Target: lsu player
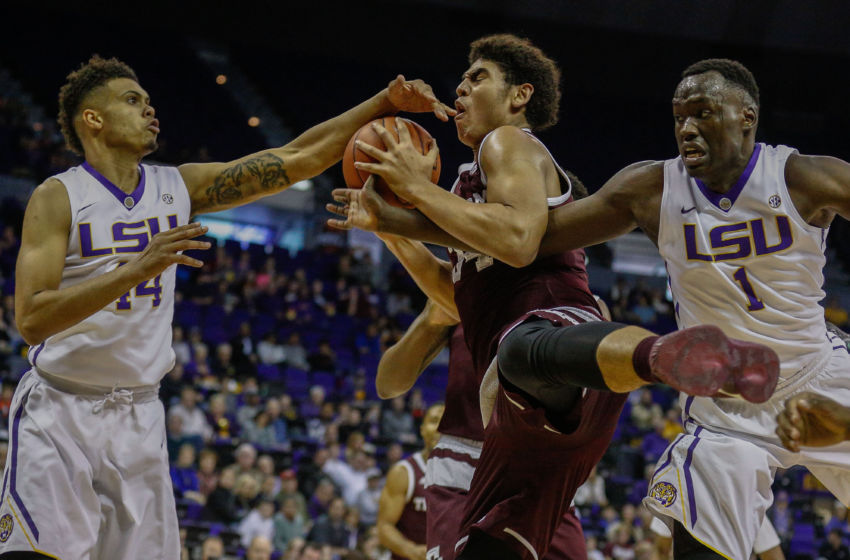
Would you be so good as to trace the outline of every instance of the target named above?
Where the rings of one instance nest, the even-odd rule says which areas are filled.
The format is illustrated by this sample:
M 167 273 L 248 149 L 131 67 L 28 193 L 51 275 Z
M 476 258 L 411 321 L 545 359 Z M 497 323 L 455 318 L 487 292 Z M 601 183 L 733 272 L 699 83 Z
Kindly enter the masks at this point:
M 658 247 L 666 263 L 680 329 L 702 324 L 718 325 L 728 336 L 766 345 L 776 350 L 781 362 L 780 379 L 772 398 L 761 405 L 730 398 L 681 397 L 686 431 L 673 442 L 662 457 L 643 503 L 672 527 L 675 558 L 747 558 L 772 497 L 771 486 L 774 470 L 803 464 L 846 505 L 850 505 L 850 441 L 819 449 L 791 445 L 794 452 L 784 449 L 775 432 L 785 401 L 807 392 L 832 398 L 840 406 L 850 406 L 850 359 L 846 345 L 827 332 L 821 301 L 825 242 L 834 215 L 850 218 L 850 164 L 832 157 L 802 155 L 792 148 L 758 143 L 755 138 L 759 117 L 759 89 L 750 71 L 737 61 L 708 58 L 685 69 L 673 97 L 674 132 L 680 154 L 676 159 L 636 163 L 620 171 L 594 195 L 551 213 L 543 254 L 599 243 L 640 227 Z
M 176 168 L 143 164 L 141 159 L 156 149 L 160 125 L 149 97 L 131 68 L 119 61 L 95 56 L 69 75 L 59 94 L 59 121 L 68 145 L 86 159 L 83 164 L 46 180 L 35 190 L 27 206 L 16 273 L 16 319 L 21 334 L 30 345 L 29 358 L 32 368 L 18 384 L 11 410 L 10 444 L 0 500 L 0 557 L 81 559 L 104 558 L 178 558 L 179 550 L 178 527 L 168 468 L 163 408 L 157 398 L 159 381 L 175 362 L 170 340 L 176 263 L 196 267 L 203 264 L 182 251 L 207 248 L 210 244 L 195 239 L 207 230 L 188 221 L 192 215 L 234 207 L 287 188 L 292 183 L 316 175 L 340 159 L 348 138 L 366 121 L 401 110 L 432 111 L 444 120 L 454 111 L 439 103 L 425 83 L 397 78 L 383 91 L 343 114 L 314 127 L 281 148 L 266 150 L 226 163 L 188 164 Z

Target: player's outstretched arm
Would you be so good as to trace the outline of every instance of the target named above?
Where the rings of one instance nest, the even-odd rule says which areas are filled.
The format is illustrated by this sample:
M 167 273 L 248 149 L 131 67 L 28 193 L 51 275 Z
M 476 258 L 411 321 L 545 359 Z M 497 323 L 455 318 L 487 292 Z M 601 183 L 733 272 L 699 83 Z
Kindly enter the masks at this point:
M 35 190 L 26 209 L 22 233 L 22 242 L 16 266 L 15 312 L 18 329 L 26 342 L 31 345 L 38 345 L 48 337 L 70 327 L 110 304 L 132 288 L 151 279 L 173 264 L 183 264 L 196 267 L 202 266 L 202 262 L 178 253 L 185 250 L 209 248 L 209 243 L 192 240 L 206 232 L 206 228 L 196 224 L 189 224 L 155 235 L 144 252 L 112 271 L 73 286 L 60 289 L 71 224 L 71 211 L 67 192 L 61 182 L 51 178 Z
M 641 162 L 626 167 L 606 182 L 600 190 L 588 197 L 565 205 L 550 212 L 546 233 L 540 246 L 540 254 L 545 256 L 601 243 L 629 232 L 640 224 L 655 224 L 655 231 L 646 232 L 654 241 L 657 237 L 658 212 L 663 181 L 663 164 L 656 162 Z M 658 198 L 658 204 L 653 202 L 653 198 Z M 653 206 L 655 215 L 651 215 Z
M 850 220 L 850 163 L 834 157 L 791 154 L 786 162 L 785 179 L 792 196 L 796 209 L 807 222 L 818 227 L 827 227 L 836 213 Z
M 335 189 L 332 193 L 335 202 L 326 204 L 326 210 L 342 217 L 329 219 L 327 223 L 332 227 L 340 229 L 350 229 L 355 228 L 382 234 L 388 234 L 462 250 L 473 250 L 469 246 L 442 230 L 420 212 L 389 205 L 378 195 L 373 186 L 375 176 L 371 175 L 362 189 Z
M 451 276 L 452 265 L 449 261 L 438 258 L 421 242 L 398 236 L 386 234 L 378 234 L 387 247 L 399 260 L 422 291 L 441 308 L 442 312 L 453 319 L 455 323 L 459 322 L 459 317 L 454 298 L 454 287 Z
M 244 204 L 282 190 L 297 182 L 316 176 L 341 159 L 346 144 L 359 127 L 372 119 L 400 111 L 417 112 L 432 112 L 444 122 L 456 111 L 437 100 L 430 86 L 420 80 L 406 80 L 399 75 L 388 87 L 368 100 L 334 118 L 314 126 L 284 146 L 255 153 L 227 163 L 186 164 L 178 167 L 190 193 L 193 214 L 212 212 Z
M 407 501 L 408 486 L 409 482 L 407 472 L 401 464 L 396 464 L 388 472 L 386 482 L 380 497 L 377 521 L 378 536 L 381 544 L 399 556 L 413 560 L 425 560 L 427 550 L 424 544 L 415 543 L 408 539 L 397 529 L 396 524 L 400 519 Z
M 850 407 L 846 407 L 828 398 L 808 392 L 793 396 L 786 401 L 785 408 L 777 417 L 778 426 L 776 432 L 785 447 L 793 451 L 798 452 L 801 446 L 819 447 L 833 445 L 850 439 Z
M 383 399 L 393 398 L 403 394 L 412 388 L 421 373 L 448 343 L 452 326 L 458 323 L 457 319 L 450 316 L 429 298 L 424 308 L 399 341 L 384 353 L 379 363 L 376 378 L 376 387 L 378 396 Z

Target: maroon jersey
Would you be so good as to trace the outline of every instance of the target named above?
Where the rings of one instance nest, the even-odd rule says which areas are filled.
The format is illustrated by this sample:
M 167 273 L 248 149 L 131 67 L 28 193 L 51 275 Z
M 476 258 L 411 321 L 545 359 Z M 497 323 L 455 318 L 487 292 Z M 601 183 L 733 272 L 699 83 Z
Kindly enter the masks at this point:
M 465 335 L 462 326 L 458 326 L 452 334 L 449 345 L 450 353 L 448 379 L 445 396 L 445 409 L 438 430 L 441 434 L 448 435 L 480 441 L 484 440 L 484 431 L 481 418 L 479 392 L 482 376 L 473 368 L 472 357 L 465 340 Z
M 424 545 L 426 541 L 426 506 L 424 482 L 425 476 L 425 464 L 420 453 L 418 452 L 397 463 L 404 467 L 408 474 L 408 487 L 405 507 L 396 525 L 397 529 L 408 539 L 415 543 Z M 402 559 L 394 554 L 393 558 Z
M 472 252 L 450 249 L 456 303 L 476 371 L 482 375 L 495 355 L 499 339 L 504 330 L 519 317 L 530 311 L 567 305 L 597 311 L 596 302 L 589 289 L 583 250 L 576 250 L 538 259 L 528 266 L 521 268 L 512 267 L 491 257 Z M 472 203 L 486 203 L 486 179 L 477 163 L 461 166 L 461 173 L 451 191 Z M 549 207 L 553 208 L 571 201 L 569 181 L 561 168 L 555 163 L 566 191 L 562 196 L 548 199 Z

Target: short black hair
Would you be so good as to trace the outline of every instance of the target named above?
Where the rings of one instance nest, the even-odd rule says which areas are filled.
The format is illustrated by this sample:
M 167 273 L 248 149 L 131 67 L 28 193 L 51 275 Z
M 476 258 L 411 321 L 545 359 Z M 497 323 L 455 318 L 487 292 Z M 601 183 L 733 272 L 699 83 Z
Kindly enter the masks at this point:
M 583 183 L 575 174 L 570 171 L 565 169 L 564 171 L 569 178 L 572 189 L 571 190 L 571 195 L 574 200 L 579 200 L 584 198 L 588 196 L 588 192 L 586 187 Z
M 759 95 L 759 88 L 753 74 L 743 64 L 736 60 L 719 58 L 703 59 L 689 66 L 681 74 L 682 79 L 691 76 L 713 71 L 720 73 L 726 81 L 744 90 L 752 99 L 758 108 L 760 102 Z
M 557 123 L 561 95 L 560 86 L 560 71 L 555 61 L 545 55 L 541 49 L 532 44 L 530 40 L 510 34 L 496 34 L 480 38 L 471 43 L 468 59 L 470 65 L 480 58 L 496 63 L 504 74 L 506 82 L 510 85 L 529 83 L 533 85 L 534 92 L 526 107 L 525 116 L 533 130 L 543 130 Z
M 115 78 L 128 78 L 138 82 L 135 72 L 126 64 L 116 58 L 104 59 L 95 53 L 89 60 L 67 76 L 65 84 L 61 88 L 59 94 L 59 107 L 58 122 L 67 145 L 71 150 L 79 155 L 84 156 L 84 150 L 81 140 L 74 127 L 73 122 L 82 101 L 90 92 Z

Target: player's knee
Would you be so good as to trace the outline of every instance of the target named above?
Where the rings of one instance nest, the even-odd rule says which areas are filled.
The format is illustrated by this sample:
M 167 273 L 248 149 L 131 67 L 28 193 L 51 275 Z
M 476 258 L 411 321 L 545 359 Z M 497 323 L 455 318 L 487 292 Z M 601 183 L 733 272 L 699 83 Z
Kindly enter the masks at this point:
M 524 377 L 533 365 L 530 358 L 533 334 L 537 331 L 537 327 L 532 323 L 524 323 L 513 329 L 500 343 L 497 356 L 499 370 L 506 380 L 521 388 L 524 384 Z

